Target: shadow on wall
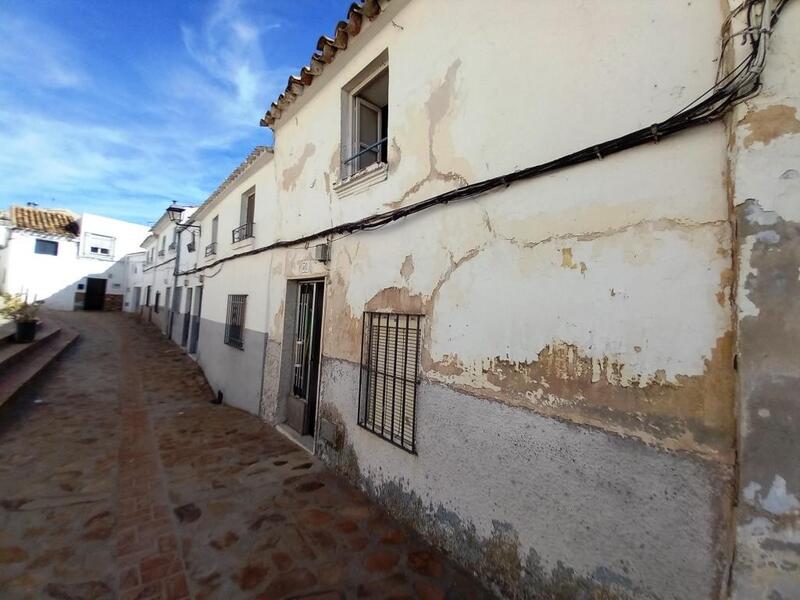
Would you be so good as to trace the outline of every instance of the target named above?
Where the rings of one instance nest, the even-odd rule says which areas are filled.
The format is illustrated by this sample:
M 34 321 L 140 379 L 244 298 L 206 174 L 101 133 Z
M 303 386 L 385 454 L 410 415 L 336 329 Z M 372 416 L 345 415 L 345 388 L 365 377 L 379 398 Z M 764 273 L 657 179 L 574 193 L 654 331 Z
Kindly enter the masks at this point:
M 102 271 L 86 275 L 43 298 L 35 298 L 42 301 L 49 308 L 59 310 L 93 310 L 122 311 L 125 294 L 125 264 L 123 259 L 109 263 L 109 267 Z

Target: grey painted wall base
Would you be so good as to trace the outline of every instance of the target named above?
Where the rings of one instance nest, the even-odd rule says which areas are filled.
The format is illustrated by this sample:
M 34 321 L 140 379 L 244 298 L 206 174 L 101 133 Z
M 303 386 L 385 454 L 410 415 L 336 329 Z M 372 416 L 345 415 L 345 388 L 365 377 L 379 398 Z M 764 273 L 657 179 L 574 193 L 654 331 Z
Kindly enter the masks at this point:
M 221 390 L 224 396 L 224 402 L 253 414 L 258 414 L 261 392 L 261 380 L 265 337 L 266 333 L 245 329 L 244 335 L 244 350 L 225 344 L 225 324 L 205 319 L 200 320 L 197 360 L 215 394 Z
M 354 478 L 396 516 L 407 521 L 499 590 L 516 597 L 540 597 L 548 593 L 571 599 L 601 589 L 612 597 L 689 599 L 717 597 L 728 567 L 728 540 L 722 514 L 730 499 L 730 471 L 718 465 L 655 449 L 640 442 L 581 427 L 456 392 L 439 385 L 424 383 L 419 388 L 417 414 L 417 457 L 395 447 L 356 425 L 359 366 L 341 360 L 323 359 L 320 416 L 337 424 L 344 437 L 340 451 L 318 439 L 317 451 L 327 462 Z
M 785 220 L 775 213 L 763 210 L 756 200 L 748 200 L 737 208 L 737 223 L 743 247 L 752 244 L 744 255 L 749 256 L 748 273 L 743 282 L 747 298 L 757 309 L 742 317 L 739 326 L 739 416 L 740 428 L 739 451 L 741 484 L 737 518 L 738 524 L 734 594 L 736 600 L 786 600 L 800 597 L 800 404 L 797 391 L 800 387 L 798 348 L 800 341 L 800 223 Z

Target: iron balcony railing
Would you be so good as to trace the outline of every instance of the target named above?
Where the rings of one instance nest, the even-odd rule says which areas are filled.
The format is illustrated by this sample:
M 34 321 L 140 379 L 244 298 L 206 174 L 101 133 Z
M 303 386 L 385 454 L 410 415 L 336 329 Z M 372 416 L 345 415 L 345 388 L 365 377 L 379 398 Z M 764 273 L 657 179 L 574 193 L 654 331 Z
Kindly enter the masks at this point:
M 187 245 L 187 251 L 190 252 L 194 252 L 196 248 L 195 243 L 196 242 L 189 242 Z
M 171 251 L 176 249 L 176 243 L 174 240 L 173 242 L 169 244 L 168 249 Z
M 165 250 L 161 250 L 158 252 L 158 256 L 162 257 L 165 256 Z
M 342 162 L 346 165 L 351 162 L 370 151 L 375 151 L 375 149 L 383 146 L 387 141 L 389 137 L 385 137 L 364 148 L 355 154 L 348 158 Z
M 246 223 L 232 230 L 232 242 L 234 243 L 242 241 L 249 238 L 253 238 L 253 229 L 254 223 Z
M 215 242 L 211 242 L 213 243 L 208 244 L 205 249 L 205 255 L 206 257 L 214 255 L 216 255 L 217 249 L 217 243 Z

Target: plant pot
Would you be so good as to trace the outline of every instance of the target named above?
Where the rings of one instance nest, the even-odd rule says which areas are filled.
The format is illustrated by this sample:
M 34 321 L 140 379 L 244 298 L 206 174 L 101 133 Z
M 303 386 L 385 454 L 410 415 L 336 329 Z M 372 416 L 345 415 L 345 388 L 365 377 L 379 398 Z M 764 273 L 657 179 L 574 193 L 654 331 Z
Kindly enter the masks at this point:
M 16 330 L 15 341 L 19 343 L 31 343 L 35 338 L 37 322 L 35 321 L 16 321 Z

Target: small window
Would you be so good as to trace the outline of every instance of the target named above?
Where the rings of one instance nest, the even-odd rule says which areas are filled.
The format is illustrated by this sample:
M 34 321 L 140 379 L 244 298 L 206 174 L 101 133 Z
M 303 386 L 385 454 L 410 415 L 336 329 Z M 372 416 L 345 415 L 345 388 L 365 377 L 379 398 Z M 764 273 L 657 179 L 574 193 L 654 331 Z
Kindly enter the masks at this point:
M 365 312 L 362 336 L 362 359 L 359 402 L 358 424 L 376 435 L 409 452 L 416 453 L 415 437 L 416 396 L 421 316 L 415 315 Z
M 241 200 L 240 219 L 240 225 L 250 224 L 254 223 L 255 198 L 256 200 L 255 190 L 250 190 L 242 196 Z
M 241 196 L 240 217 L 240 225 L 236 228 L 232 230 L 232 242 L 236 243 L 253 237 L 255 201 L 255 190 L 253 188 Z
M 247 295 L 228 295 L 228 304 L 225 335 L 225 343 L 242 350 L 244 346 L 244 325 L 246 301 Z
M 349 111 L 349 143 L 345 144 L 347 157 L 344 161 L 342 173 L 343 177 L 350 176 L 376 163 L 387 163 L 388 109 L 389 69 L 385 67 L 361 84 L 355 86 L 349 94 L 349 105 L 344 108 Z
M 42 254 L 46 255 L 57 256 L 58 252 L 58 242 L 47 240 L 40 239 L 36 239 L 35 242 L 35 250 L 34 250 L 36 254 Z
M 114 239 L 113 237 L 105 236 L 91 233 L 87 233 L 85 237 L 85 246 L 88 250 L 87 254 L 90 255 L 105 258 L 109 258 L 113 255 Z

